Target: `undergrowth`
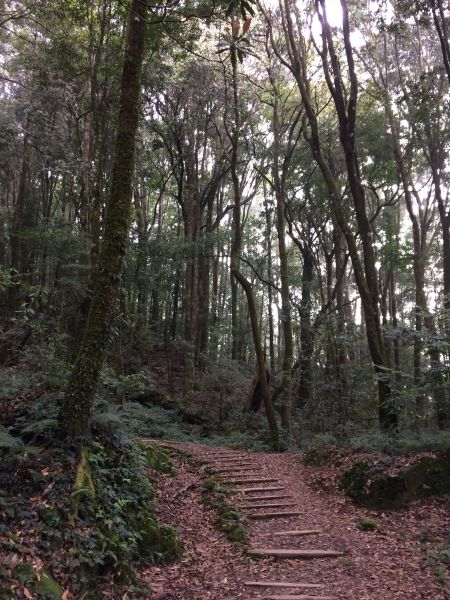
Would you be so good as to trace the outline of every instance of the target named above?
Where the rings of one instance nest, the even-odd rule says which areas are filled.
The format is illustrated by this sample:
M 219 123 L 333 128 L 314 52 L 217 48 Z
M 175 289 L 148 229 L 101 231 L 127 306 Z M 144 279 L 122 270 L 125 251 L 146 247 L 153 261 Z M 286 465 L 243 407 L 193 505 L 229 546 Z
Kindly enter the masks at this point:
M 82 450 L 85 462 L 81 479 L 76 476 L 80 474 L 80 453 L 69 447 L 59 437 L 57 417 L 62 393 L 57 387 L 46 388 L 33 398 L 30 391 L 23 387 L 21 401 L 12 400 L 0 432 L 0 599 L 7 600 L 23 596 L 23 590 L 39 599 L 60 599 L 66 589 L 70 589 L 76 598 L 92 599 L 101 597 L 102 590 L 108 590 L 115 597 L 122 597 L 124 592 L 147 595 L 151 590 L 142 588 L 135 576 L 135 570 L 140 564 L 173 560 L 181 554 L 180 543 L 173 529 L 157 523 L 153 508 L 153 490 L 148 476 L 156 477 L 158 471 L 173 474 L 174 470 L 169 453 L 158 446 L 142 447 L 132 440 L 136 434 L 119 407 L 101 397 L 97 399 L 92 425 L 93 437 Z M 2 387 L 4 393 L 16 393 L 22 382 L 13 381 L 14 385 Z
M 217 478 L 210 477 L 203 481 L 202 490 L 202 501 L 205 506 L 209 506 L 214 508 L 217 514 L 216 527 L 225 534 L 228 540 L 237 543 L 245 543 L 245 530 L 240 521 L 239 515 L 233 507 L 226 502 L 229 492 L 220 483 Z
M 450 448 L 450 431 L 427 430 L 419 432 L 406 430 L 399 433 L 389 434 L 374 430 L 363 433 L 353 435 L 337 436 L 330 434 L 321 434 L 305 436 L 302 441 L 301 448 L 307 450 L 330 445 L 350 449 L 359 452 L 380 452 L 390 454 L 405 454 L 423 451 L 444 451 Z
M 20 473 L 20 487 L 12 485 L 0 498 L 0 504 L 5 520 L 1 533 L 3 537 L 3 550 L 13 552 L 24 545 L 30 552 L 22 553 L 12 569 L 7 588 L 3 587 L 1 598 L 16 598 L 19 583 L 40 597 L 60 598 L 62 592 L 57 581 L 73 590 L 77 597 L 98 598 L 103 585 L 115 590 L 143 591 L 135 579 L 134 570 L 141 563 L 171 561 L 180 555 L 180 544 L 173 528 L 158 525 L 153 512 L 153 491 L 145 471 L 150 459 L 146 451 L 130 444 L 117 446 L 105 440 L 90 443 L 84 450 L 87 461 L 85 467 L 89 475 L 84 479 L 92 485 L 73 486 L 78 457 L 67 449 L 53 448 L 41 453 L 38 459 L 26 466 L 19 458 L 15 467 Z M 54 589 L 43 594 L 41 589 L 43 575 L 45 581 L 52 583 Z M 0 487 L 7 489 L 7 481 L 3 472 Z M 27 520 L 28 529 L 19 525 L 18 518 Z M 165 458 L 164 463 L 169 468 L 170 462 Z

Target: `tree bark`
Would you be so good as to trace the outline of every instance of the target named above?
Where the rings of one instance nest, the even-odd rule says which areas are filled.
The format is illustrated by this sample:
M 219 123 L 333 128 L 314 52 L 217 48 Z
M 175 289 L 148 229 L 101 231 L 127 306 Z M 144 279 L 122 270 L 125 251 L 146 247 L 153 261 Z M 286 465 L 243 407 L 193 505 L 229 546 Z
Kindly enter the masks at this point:
M 234 123 L 232 140 L 231 174 L 233 183 L 234 201 L 234 236 L 231 251 L 230 267 L 232 276 L 242 287 L 246 295 L 256 357 L 260 387 L 270 431 L 272 444 L 275 449 L 279 450 L 279 438 L 278 427 L 275 413 L 272 403 L 267 379 L 265 359 L 262 345 L 255 300 L 251 283 L 239 269 L 239 256 L 241 245 L 241 196 L 240 183 L 237 169 L 238 163 L 240 132 L 240 116 L 237 74 L 237 51 L 234 39 L 231 48 Z
M 380 427 L 384 430 L 396 429 L 398 425 L 398 414 L 391 395 L 390 374 L 387 364 L 379 311 L 379 294 L 371 226 L 367 215 L 365 193 L 360 177 L 355 145 L 358 84 L 355 71 L 348 18 L 348 9 L 346 0 L 341 0 L 343 12 L 343 40 L 350 82 L 350 90 L 345 90 L 340 65 L 335 50 L 331 29 L 326 19 L 325 0 L 316 0 L 316 6 L 321 8 L 320 15 L 323 42 L 322 63 L 326 82 L 332 96 L 339 123 L 340 140 L 345 160 L 348 180 L 362 246 L 362 261 L 359 255 L 356 237 L 345 214 L 339 186 L 327 161 L 323 154 L 317 116 L 309 88 L 309 82 L 306 72 L 306 60 L 304 44 L 300 28 L 295 33 L 292 14 L 291 0 L 280 0 L 282 8 L 286 40 L 289 50 L 289 61 L 282 59 L 284 63 L 292 72 L 297 82 L 311 131 L 304 134 L 311 147 L 312 154 L 321 172 L 328 190 L 331 206 L 338 224 L 346 240 L 364 312 L 368 344 L 378 384 L 378 407 Z M 271 32 L 271 42 L 279 57 L 281 56 Z
M 111 326 L 120 287 L 123 260 L 126 249 L 130 224 L 132 200 L 132 184 L 135 150 L 135 141 L 139 118 L 140 82 L 147 27 L 145 19 L 146 5 L 140 0 L 132 0 L 130 8 L 126 46 L 122 71 L 116 145 L 113 168 L 110 199 L 106 217 L 104 237 L 99 259 L 98 268 L 95 275 L 93 296 L 82 342 L 69 382 L 59 416 L 62 430 L 72 439 L 84 437 L 89 433 L 90 418 L 101 369 L 111 340 Z

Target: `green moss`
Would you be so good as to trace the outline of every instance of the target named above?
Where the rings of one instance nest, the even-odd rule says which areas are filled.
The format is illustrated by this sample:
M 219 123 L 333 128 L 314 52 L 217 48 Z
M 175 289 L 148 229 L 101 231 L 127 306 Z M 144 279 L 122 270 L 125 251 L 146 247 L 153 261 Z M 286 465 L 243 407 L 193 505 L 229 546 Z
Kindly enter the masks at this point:
M 23 585 L 36 593 L 41 600 L 60 600 L 64 591 L 54 578 L 44 571 L 37 573 L 31 563 L 24 562 L 15 565 L 12 572 L 14 578 L 18 580 Z
M 154 518 L 148 518 L 141 533 L 140 550 L 142 557 L 147 557 L 156 562 L 165 562 L 174 560 L 180 557 L 182 552 L 181 542 L 177 536 L 176 531 L 171 527 L 164 525 L 159 525 Z
M 208 478 L 203 483 L 203 495 L 202 502 L 206 505 L 213 507 L 217 513 L 216 527 L 223 532 L 230 541 L 237 543 L 245 543 L 245 531 L 241 524 L 239 515 L 232 506 L 226 502 L 226 498 L 229 494 L 229 491 L 223 489 L 219 481 L 214 478 Z
M 145 453 L 147 465 L 148 466 L 160 472 L 173 475 L 175 474 L 175 470 L 170 454 L 169 450 L 159 445 L 145 446 Z
M 397 509 L 414 500 L 431 495 L 445 495 L 450 493 L 450 461 L 448 453 L 439 458 L 431 457 L 423 457 L 416 463 L 393 475 L 389 471 L 389 465 L 377 464 L 371 465 L 365 461 L 356 463 L 344 472 L 340 481 L 341 487 L 357 504 L 380 510 Z
M 225 534 L 228 540 L 232 542 L 239 543 L 244 543 L 246 538 L 245 529 L 240 524 L 232 523 L 222 523 L 220 528 Z
M 202 486 L 204 490 L 210 492 L 215 490 L 218 484 L 217 480 L 211 477 L 203 481 Z
M 45 598 L 51 600 L 60 600 L 63 594 L 63 590 L 59 584 L 46 572 L 42 572 L 37 586 L 37 590 L 40 598 Z
M 372 518 L 366 517 L 367 518 L 362 518 L 358 523 L 357 525 L 358 529 L 362 530 L 363 531 L 372 531 L 377 530 L 379 526 L 379 522 L 376 520 Z

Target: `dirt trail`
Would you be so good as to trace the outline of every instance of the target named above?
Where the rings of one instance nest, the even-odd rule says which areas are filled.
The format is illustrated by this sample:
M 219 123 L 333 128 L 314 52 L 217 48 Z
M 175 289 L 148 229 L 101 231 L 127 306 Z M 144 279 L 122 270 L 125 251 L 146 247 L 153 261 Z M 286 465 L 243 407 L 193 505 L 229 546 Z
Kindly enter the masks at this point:
M 151 566 L 142 574 L 155 588 L 152 600 L 234 600 L 259 598 L 335 600 L 414 600 L 419 599 L 446 600 L 450 598 L 432 574 L 432 565 L 424 563 L 419 539 L 413 533 L 426 526 L 426 512 L 407 510 L 385 515 L 375 515 L 381 524 L 377 532 L 362 532 L 357 527 L 359 519 L 375 514 L 356 507 L 342 495 L 331 496 L 317 492 L 308 485 L 307 471 L 295 454 L 265 454 L 214 448 L 191 444 L 179 444 L 196 459 L 206 461 L 220 473 L 234 492 L 228 502 L 238 509 L 247 530 L 247 550 L 252 549 L 258 554 L 292 551 L 307 558 L 257 558 L 249 555 L 246 549 L 229 542 L 215 526 L 216 512 L 201 503 L 201 473 L 198 463 L 176 458 L 177 473 L 175 477 L 164 476 L 159 480 L 156 508 L 159 519 L 177 528 L 184 547 L 183 559 L 179 563 L 163 566 Z M 450 528 L 448 507 L 436 500 L 443 521 Z M 317 557 L 317 552 L 331 554 L 325 557 Z M 280 584 L 263 587 L 263 583 Z

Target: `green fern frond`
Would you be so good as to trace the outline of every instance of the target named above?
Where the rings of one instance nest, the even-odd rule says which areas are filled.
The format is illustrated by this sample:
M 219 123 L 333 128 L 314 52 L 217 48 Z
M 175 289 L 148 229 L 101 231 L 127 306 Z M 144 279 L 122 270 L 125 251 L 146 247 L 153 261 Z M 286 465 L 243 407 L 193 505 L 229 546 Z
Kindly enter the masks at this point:
M 10 434 L 6 428 L 0 425 L 0 449 L 13 450 L 17 451 L 23 449 L 24 445 L 23 441 L 19 438 L 15 437 Z
M 57 418 L 46 418 L 48 419 L 43 419 L 32 422 L 27 425 L 21 429 L 21 434 L 35 434 L 39 435 L 48 430 L 56 428 L 57 424 Z

